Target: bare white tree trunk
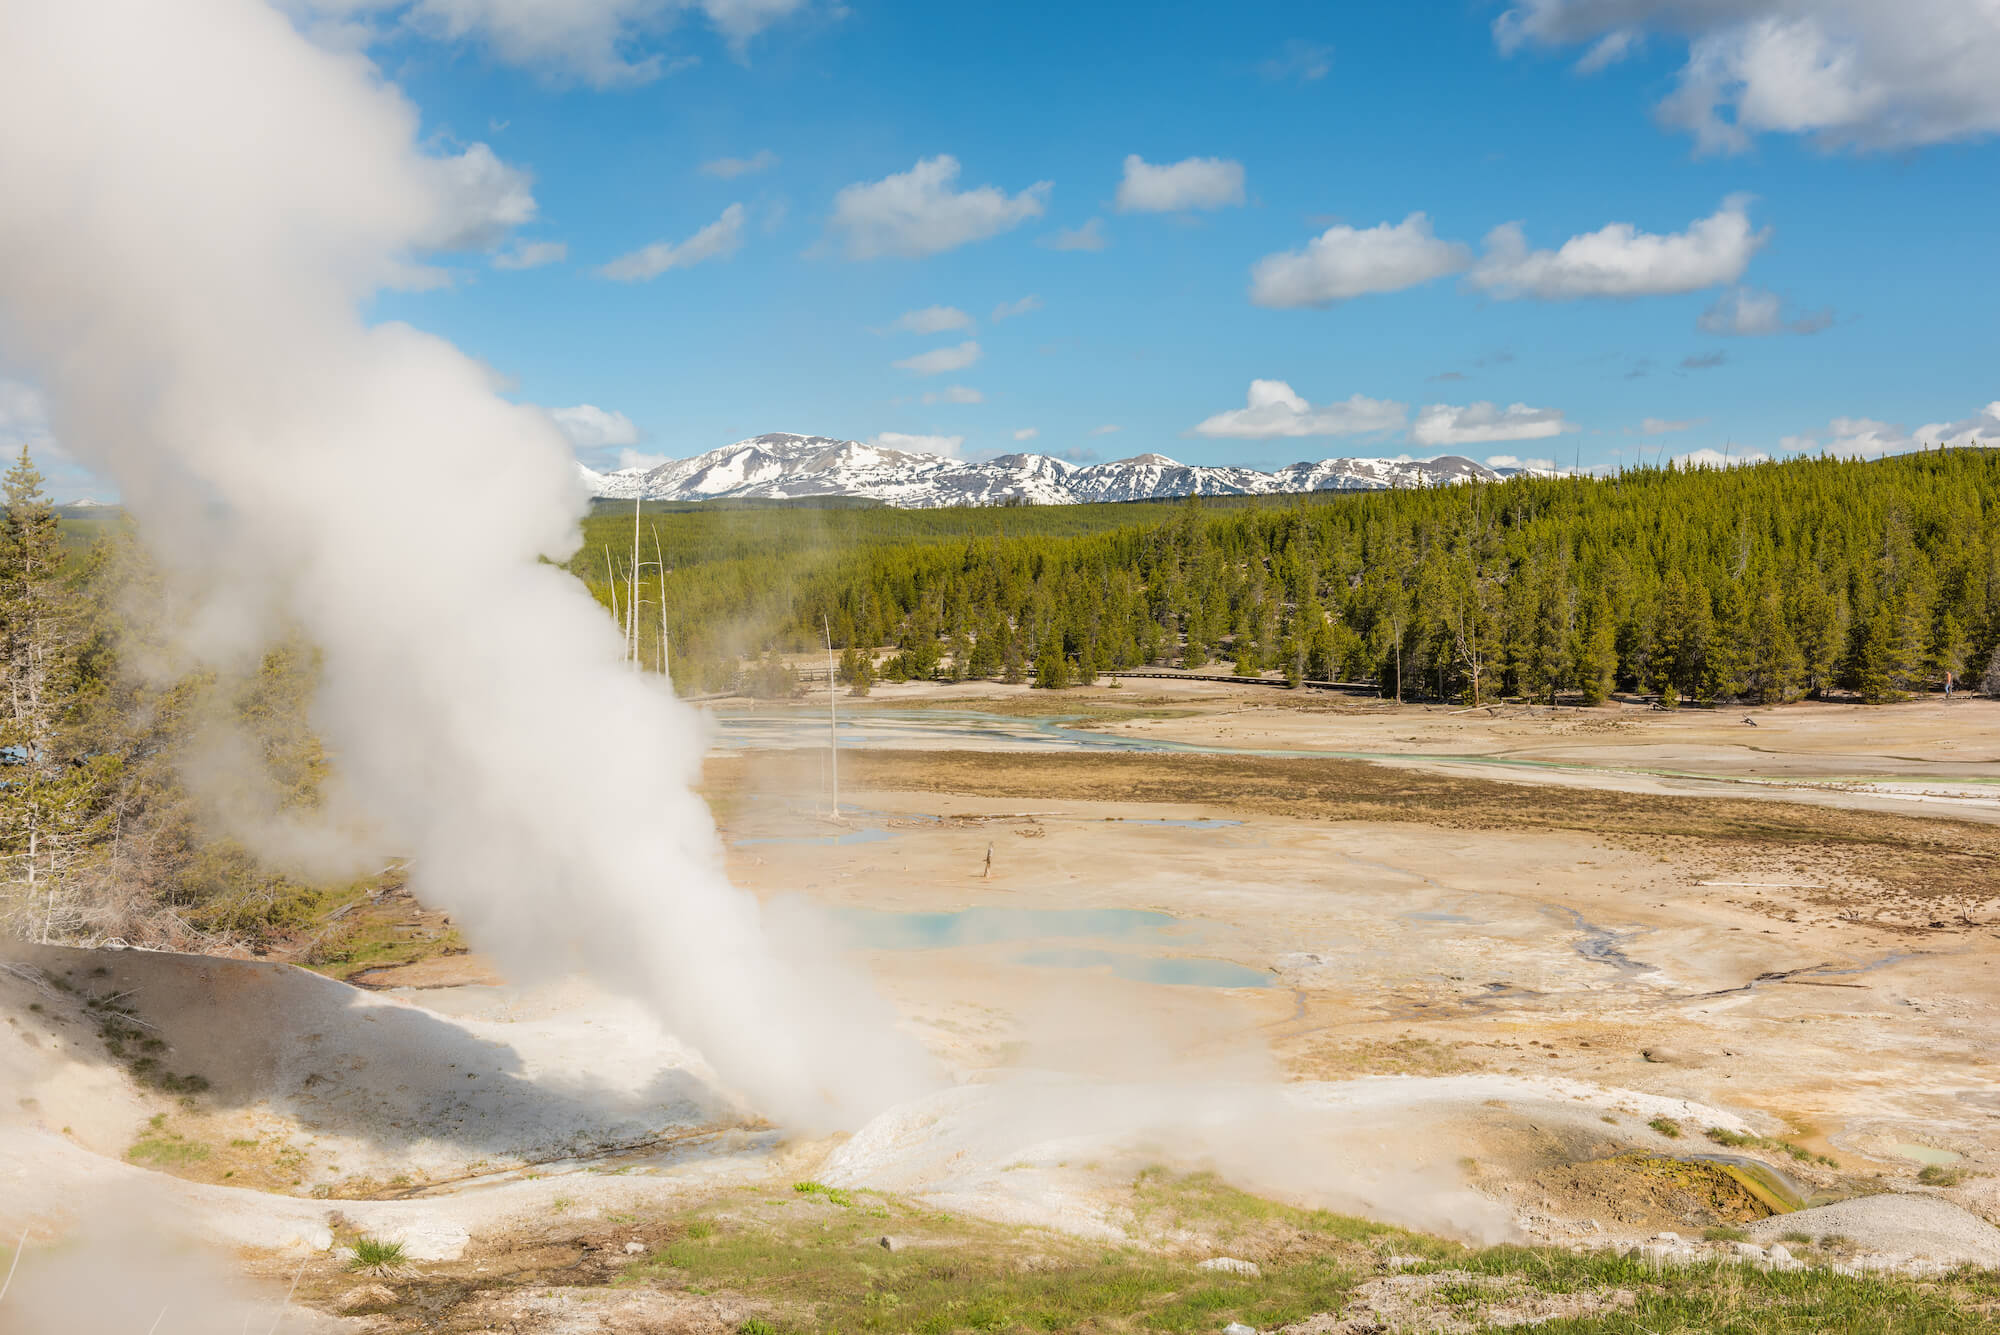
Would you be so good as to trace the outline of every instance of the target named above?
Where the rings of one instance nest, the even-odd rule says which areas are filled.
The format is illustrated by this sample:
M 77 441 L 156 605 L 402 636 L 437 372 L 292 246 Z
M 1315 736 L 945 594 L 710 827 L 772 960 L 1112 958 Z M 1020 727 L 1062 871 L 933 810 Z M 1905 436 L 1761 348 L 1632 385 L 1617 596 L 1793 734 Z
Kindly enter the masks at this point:
M 823 626 L 825 630 L 829 673 L 828 681 L 830 728 L 830 764 L 832 811 L 835 818 L 839 819 L 840 809 L 838 794 L 837 729 L 836 678 L 830 632 L 830 625 L 823 613 Z
M 643 495 L 643 491 L 635 495 L 633 546 L 629 607 L 628 644 L 633 671 L 638 672 L 641 667 L 639 644 L 639 602 L 637 586 L 639 577 L 640 557 L 640 521 Z

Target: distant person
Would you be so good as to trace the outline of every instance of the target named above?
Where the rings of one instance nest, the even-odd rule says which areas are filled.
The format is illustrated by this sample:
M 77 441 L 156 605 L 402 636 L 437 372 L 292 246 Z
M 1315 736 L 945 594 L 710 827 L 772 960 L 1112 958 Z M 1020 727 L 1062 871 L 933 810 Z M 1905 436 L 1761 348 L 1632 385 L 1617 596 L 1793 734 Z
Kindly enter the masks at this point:
M 1952 699 L 1955 682 L 1955 673 L 1947 668 L 1944 674 L 1944 695 L 1947 703 Z

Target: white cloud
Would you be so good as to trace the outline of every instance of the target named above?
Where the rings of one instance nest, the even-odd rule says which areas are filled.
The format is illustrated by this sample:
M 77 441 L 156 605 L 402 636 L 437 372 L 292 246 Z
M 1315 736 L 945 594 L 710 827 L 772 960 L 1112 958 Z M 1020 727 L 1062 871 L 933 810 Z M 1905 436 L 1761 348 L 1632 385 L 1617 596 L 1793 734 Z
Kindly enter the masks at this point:
M 1028 441 L 1037 438 L 1039 434 L 1039 429 L 1031 426 L 1015 430 L 1012 434 L 1012 438 L 1017 441 Z
M 741 204 L 730 204 L 716 221 L 704 227 L 685 241 L 678 243 L 659 241 L 613 260 L 598 271 L 604 277 L 624 281 L 650 280 L 671 269 L 684 268 L 713 259 L 727 258 L 740 248 L 746 213 Z
M 627 447 L 619 450 L 617 466 L 621 470 L 640 469 L 651 471 L 670 461 L 671 456 L 641 451 Z
M 1244 204 L 1244 170 L 1241 164 L 1231 160 L 1193 157 L 1168 165 L 1150 165 L 1135 153 L 1124 158 L 1124 173 L 1116 194 L 1116 207 L 1123 212 L 1174 212 Z
M 1332 226 L 1300 250 L 1267 255 L 1253 266 L 1250 297 L 1256 305 L 1278 308 L 1327 305 L 1369 293 L 1390 292 L 1418 285 L 1464 269 L 1473 261 L 1467 246 L 1434 237 L 1428 216 L 1417 211 L 1398 224 L 1382 224 L 1363 230 L 1344 225 Z
M 984 402 L 983 394 L 977 389 L 960 385 L 951 385 L 942 390 L 925 392 L 922 396 L 922 402 L 926 404 L 939 404 L 976 405 Z
M 1824 436 L 1796 435 L 1782 438 L 1779 445 L 1787 451 L 1823 452 L 1842 457 L 1869 458 L 1933 448 L 2000 447 L 2000 400 L 1987 404 L 1971 417 L 1951 422 L 1929 423 L 1909 433 L 1899 425 L 1875 419 L 1850 417 L 1834 418 Z
M 1292 81 L 1309 82 L 1323 78 L 1330 70 L 1335 48 L 1298 39 L 1289 39 L 1283 45 L 1278 55 L 1261 62 L 1257 68 L 1260 76 L 1272 82 Z
M 1643 33 L 1630 28 L 1613 30 L 1596 41 L 1575 66 L 1577 73 L 1588 75 L 1597 73 L 1628 58 L 1643 44 Z
M 1708 446 L 1685 454 L 1674 456 L 1674 462 L 1681 467 L 1707 467 L 1714 468 L 1736 466 L 1766 462 L 1769 456 L 1761 452 L 1748 450 L 1740 451 L 1731 450 L 1721 451 Z
M 564 261 L 567 257 L 567 245 L 558 241 L 525 242 L 518 240 L 512 247 L 496 252 L 490 262 L 494 268 L 502 270 L 526 270 Z
M 906 312 L 894 322 L 893 328 L 921 334 L 932 334 L 971 327 L 975 323 L 969 314 L 956 307 L 935 305 Z
M 1104 436 L 1117 433 L 1123 430 L 1122 424 L 1103 424 L 1092 429 L 1089 434 L 1093 436 Z
M 1769 239 L 1769 229 L 1754 231 L 1747 216 L 1747 197 L 1731 196 L 1712 216 L 1692 222 L 1684 232 L 1661 235 L 1642 232 L 1630 223 L 1616 223 L 1569 239 L 1557 250 L 1530 251 L 1519 223 L 1508 223 L 1494 229 L 1486 239 L 1485 252 L 1469 276 L 1472 283 L 1495 297 L 1558 300 L 1598 297 L 1622 298 L 1683 293 L 1735 282 L 1741 277 L 1752 256 Z
M 23 443 L 31 443 L 46 438 L 49 433 L 46 400 L 36 387 L 20 381 L 0 379 L 0 443 L 16 449 Z
M 982 349 L 977 341 L 969 340 L 957 345 L 937 348 L 893 363 L 894 367 L 923 375 L 933 375 L 965 369 L 979 360 Z
M 955 458 L 960 456 L 965 438 L 961 435 L 948 436 L 881 432 L 871 438 L 870 443 L 878 448 L 905 452 L 931 454 Z
M 700 168 L 701 173 L 727 180 L 764 171 L 776 165 L 779 161 L 778 155 L 768 149 L 762 149 L 749 158 L 722 158 L 703 163 Z
M 1061 229 L 1040 239 L 1039 244 L 1054 250 L 1095 252 L 1104 250 L 1108 244 L 1107 238 L 1102 234 L 1101 218 L 1092 218 L 1076 228 Z
M 1041 181 L 1012 196 L 991 185 L 964 191 L 954 190 L 961 164 L 951 155 L 920 160 L 910 171 L 891 175 L 880 181 L 850 184 L 836 194 L 830 226 L 844 234 L 848 258 L 924 257 L 996 235 L 1043 214 L 1052 183 Z
M 1041 309 L 1043 304 L 1038 295 L 1030 294 L 1012 302 L 1001 303 L 993 310 L 991 318 L 996 322 L 1026 314 Z
M 1216 414 L 1194 426 L 1194 434 L 1209 437 L 1261 440 L 1288 437 L 1352 435 L 1401 427 L 1406 421 L 1406 407 L 1401 403 L 1367 398 L 1359 394 L 1318 408 L 1311 405 L 1282 380 L 1252 380 L 1245 407 Z
M 558 81 L 577 80 L 600 88 L 645 83 L 697 62 L 692 56 L 670 59 L 646 47 L 684 12 L 699 11 L 740 53 L 749 39 L 765 28 L 806 7 L 806 0 L 414 0 L 292 0 L 283 7 L 332 20 L 342 35 L 363 40 L 388 38 L 405 29 L 439 40 L 477 42 L 502 63 L 534 70 Z M 353 22 L 353 16 L 369 11 L 383 12 L 394 22 L 375 28 Z
M 1550 472 L 1558 471 L 1554 460 L 1542 458 L 1523 458 L 1507 454 L 1488 456 L 1484 462 L 1490 467 L 1497 469 L 1529 469 Z
M 1648 436 L 1653 436 L 1681 432 L 1692 428 L 1700 423 L 1700 419 L 1683 419 L 1673 420 L 1649 417 L 1643 420 L 1641 426 L 1642 433 Z
M 1663 124 L 1692 133 L 1700 151 L 1742 152 L 1759 133 L 1803 134 L 1829 149 L 1883 150 L 1982 137 L 2000 131 L 2000 8 L 1987 0 L 1657 0 L 1517 0 L 1495 23 L 1495 38 L 1506 53 L 1531 45 L 1559 47 L 1652 29 L 1686 39 L 1689 49 L 1675 88 L 1656 108 Z
M 1784 333 L 1812 334 L 1829 327 L 1833 320 L 1830 312 L 1820 311 L 1788 319 L 1784 314 L 1782 300 L 1776 293 L 1740 285 L 1721 294 L 1699 318 L 1698 325 L 1702 331 L 1715 335 L 1762 336 Z
M 512 228 L 533 220 L 537 211 L 530 174 L 501 160 L 485 143 L 474 143 L 457 155 L 432 160 L 440 200 L 434 245 L 441 250 L 487 250 L 498 245 Z
M 621 412 L 584 403 L 568 407 L 549 410 L 548 415 L 574 448 L 588 450 L 636 444 L 640 435 L 635 424 Z
M 1534 408 L 1518 402 L 1502 410 L 1490 402 L 1478 402 L 1463 407 L 1439 404 L 1422 407 L 1411 430 L 1412 439 L 1424 446 L 1449 446 L 1477 443 L 1551 438 L 1573 429 L 1560 410 Z

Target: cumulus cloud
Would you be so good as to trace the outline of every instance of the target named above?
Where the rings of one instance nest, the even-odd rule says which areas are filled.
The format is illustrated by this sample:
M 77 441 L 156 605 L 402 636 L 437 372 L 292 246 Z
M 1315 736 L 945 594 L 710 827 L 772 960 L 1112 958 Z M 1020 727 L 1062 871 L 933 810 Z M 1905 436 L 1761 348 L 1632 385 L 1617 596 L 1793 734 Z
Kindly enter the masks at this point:
M 1560 410 L 1535 408 L 1518 402 L 1504 409 L 1484 400 L 1463 407 L 1439 404 L 1422 407 L 1411 430 L 1412 439 L 1422 445 L 1435 447 L 1548 438 L 1574 429 Z
M 283 0 L 281 6 L 309 19 L 323 37 L 330 29 L 349 42 L 366 42 L 412 32 L 435 40 L 475 42 L 501 63 L 535 71 L 556 82 L 577 81 L 601 88 L 646 83 L 696 62 L 692 57 L 671 59 L 650 47 L 684 12 L 700 13 L 739 53 L 758 32 L 806 7 L 804 0 Z M 382 17 L 380 24 L 357 21 L 372 12 Z
M 1643 420 L 1641 426 L 1642 433 L 1648 436 L 1654 436 L 1679 432 L 1690 429 L 1699 424 L 1701 419 L 1684 419 L 1672 420 L 1655 417 L 1648 417 Z
M 537 211 L 530 174 L 501 160 L 487 144 L 475 142 L 458 154 L 433 160 L 436 183 L 442 199 L 433 244 L 441 250 L 487 250 L 499 245 L 511 229 L 533 220 Z
M 727 258 L 740 248 L 745 221 L 745 210 L 741 204 L 731 204 L 717 220 L 680 243 L 659 241 L 613 260 L 598 271 L 602 276 L 621 281 L 649 281 L 672 268 L 684 268 L 710 260 Z
M 1705 467 L 1714 468 L 1738 466 L 1766 462 L 1770 456 L 1758 451 L 1719 451 L 1710 446 L 1684 454 L 1674 456 L 1674 462 L 1681 467 Z
M 1542 458 L 1523 458 L 1508 454 L 1499 454 L 1487 457 L 1485 463 L 1490 467 L 1501 470 L 1535 470 L 1547 472 L 1559 471 L 1554 460 Z
M 1769 229 L 1754 230 L 1747 215 L 1748 198 L 1733 195 L 1711 216 L 1695 221 L 1683 232 L 1662 235 L 1642 232 L 1630 223 L 1614 223 L 1590 233 L 1572 237 L 1556 250 L 1530 250 L 1519 223 L 1504 224 L 1487 235 L 1484 253 L 1470 275 L 1471 283 L 1495 297 L 1564 300 L 1583 298 L 1627 298 L 1684 293 L 1738 281 L 1752 257 L 1770 237 Z
M 1030 294 L 1015 301 L 1001 303 L 993 310 L 991 318 L 996 322 L 1022 315 L 1041 309 L 1043 304 L 1038 295 Z
M 639 440 L 639 433 L 635 424 L 621 412 L 585 403 L 551 410 L 549 416 L 574 448 L 584 450 L 633 445 Z
M 564 261 L 567 257 L 566 243 L 554 241 L 536 242 L 516 242 L 513 246 L 496 252 L 490 262 L 494 268 L 504 270 L 526 270 Z
M 47 404 L 43 394 L 35 386 L 16 380 L 0 379 L 0 444 L 17 449 L 23 444 L 33 445 L 49 437 Z
M 1035 439 L 1039 434 L 1039 428 L 1031 426 L 1015 430 L 1011 435 L 1014 440 L 1023 442 Z
M 1789 451 L 1818 452 L 1847 457 L 1868 458 L 1932 448 L 2000 447 L 2000 401 L 1994 401 L 1971 416 L 1957 421 L 1930 423 L 1908 432 L 1898 424 L 1862 417 L 1842 417 L 1833 419 L 1824 433 L 1788 436 L 1781 439 L 1780 446 Z
M 1109 240 L 1102 234 L 1101 219 L 1092 218 L 1076 228 L 1061 229 L 1040 239 L 1040 244 L 1048 248 L 1060 251 L 1078 251 L 1095 252 L 1105 250 Z
M 1834 320 L 1830 311 L 1820 311 L 1789 318 L 1784 313 L 1782 300 L 1776 293 L 1740 285 L 1725 292 L 1699 317 L 1698 326 L 1704 332 L 1717 335 L 1764 336 L 1785 333 L 1812 334 L 1829 327 Z
M 879 432 L 868 442 L 879 448 L 896 451 L 937 455 L 954 458 L 960 457 L 964 441 L 963 435 L 942 435 L 908 434 L 897 432 Z
M 974 405 L 984 402 L 983 394 L 977 389 L 960 385 L 951 385 L 942 390 L 925 392 L 922 396 L 922 402 L 926 404 L 941 404 Z
M 1656 107 L 1662 123 L 1693 135 L 1700 152 L 1739 152 L 1764 133 L 1808 135 L 1826 149 L 1884 150 L 1984 137 L 2000 130 L 2000 8 L 1984 0 L 1796 0 L 1517 0 L 1496 22 L 1494 32 L 1502 51 L 1595 43 L 1592 52 L 1622 35 L 1628 44 L 1650 29 L 1686 40 L 1688 53 L 1674 88 Z
M 1365 230 L 1343 225 L 1332 226 L 1300 250 L 1271 254 L 1252 266 L 1251 300 L 1257 305 L 1275 308 L 1327 305 L 1366 294 L 1396 291 L 1464 270 L 1472 261 L 1470 250 L 1461 243 L 1437 239 L 1426 214 L 1417 211 L 1398 224 L 1383 223 Z
M 1116 207 L 1122 212 L 1172 212 L 1213 209 L 1243 204 L 1245 172 L 1241 164 L 1228 159 L 1192 157 L 1167 165 L 1148 164 L 1136 153 L 1124 158 L 1124 173 L 1116 194 Z
M 1194 434 L 1209 437 L 1259 440 L 1292 437 L 1352 435 L 1401 427 L 1406 421 L 1406 407 L 1398 402 L 1371 399 L 1359 394 L 1319 407 L 1313 406 L 1282 380 L 1252 380 L 1244 408 L 1225 411 L 1203 420 L 1192 429 Z
M 700 170 L 704 174 L 727 180 L 764 171 L 779 163 L 779 156 L 769 149 L 762 149 L 749 158 L 734 158 L 726 157 L 706 162 L 701 165 Z
M 1298 39 L 1289 39 L 1283 45 L 1278 54 L 1260 63 L 1257 68 L 1259 76 L 1271 82 L 1310 82 L 1323 78 L 1330 70 L 1334 51 L 1332 47 Z
M 911 170 L 876 181 L 851 184 L 837 193 L 829 226 L 844 235 L 847 257 L 859 260 L 892 256 L 910 258 L 922 257 L 995 236 L 1043 214 L 1053 183 L 1040 181 L 1011 196 L 991 184 L 962 192 L 954 188 L 962 168 L 951 154 L 920 160 Z
M 906 312 L 894 322 L 893 328 L 921 334 L 932 334 L 971 327 L 975 323 L 969 314 L 957 307 L 935 305 Z
M 1089 434 L 1093 436 L 1104 436 L 1117 433 L 1123 430 L 1122 424 L 1103 424 L 1092 429 Z
M 968 340 L 957 345 L 937 348 L 893 363 L 896 368 L 927 376 L 965 369 L 979 360 L 982 351 L 978 341 Z
M 636 469 L 650 471 L 657 468 L 670 461 L 671 457 L 663 454 L 640 451 L 632 448 L 624 448 L 619 451 L 617 458 L 617 467 L 622 470 L 631 470 Z

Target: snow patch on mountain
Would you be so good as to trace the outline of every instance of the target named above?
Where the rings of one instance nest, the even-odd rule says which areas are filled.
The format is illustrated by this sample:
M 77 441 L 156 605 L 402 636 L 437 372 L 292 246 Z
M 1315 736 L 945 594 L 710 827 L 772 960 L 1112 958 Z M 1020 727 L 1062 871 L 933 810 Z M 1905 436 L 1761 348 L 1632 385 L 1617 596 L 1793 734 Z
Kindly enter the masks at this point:
M 1190 495 L 1253 495 L 1385 489 L 1496 480 L 1523 470 L 1497 470 L 1456 455 L 1427 460 L 1346 458 L 1297 463 L 1272 473 L 1245 468 L 1184 464 L 1154 452 L 1098 465 L 1078 466 L 1044 455 L 1019 453 L 972 461 L 818 436 L 771 433 L 655 467 L 600 472 L 578 464 L 590 494 L 601 498 L 688 501 L 715 499 L 796 499 L 831 496 L 865 497 L 904 509 L 1005 503 L 1064 504 L 1174 498 Z

